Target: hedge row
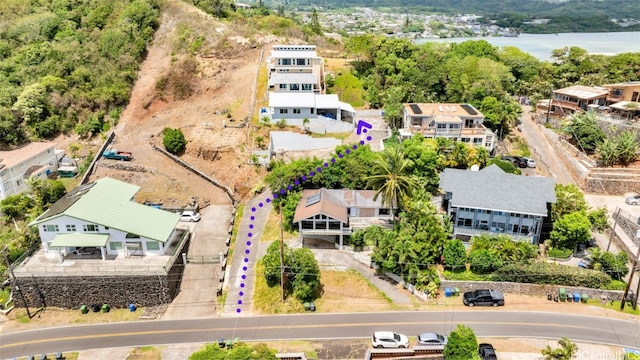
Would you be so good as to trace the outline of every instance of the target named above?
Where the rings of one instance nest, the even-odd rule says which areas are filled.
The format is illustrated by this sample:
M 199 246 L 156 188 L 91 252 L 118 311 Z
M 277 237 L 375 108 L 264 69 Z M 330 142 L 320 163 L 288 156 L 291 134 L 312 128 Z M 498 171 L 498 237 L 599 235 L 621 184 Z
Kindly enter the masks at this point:
M 536 263 L 524 264 L 523 263 L 506 265 L 495 271 L 492 278 L 495 281 L 529 283 L 571 286 L 576 286 L 601 289 L 606 288 L 611 281 L 611 277 L 603 272 L 593 270 L 548 263 Z

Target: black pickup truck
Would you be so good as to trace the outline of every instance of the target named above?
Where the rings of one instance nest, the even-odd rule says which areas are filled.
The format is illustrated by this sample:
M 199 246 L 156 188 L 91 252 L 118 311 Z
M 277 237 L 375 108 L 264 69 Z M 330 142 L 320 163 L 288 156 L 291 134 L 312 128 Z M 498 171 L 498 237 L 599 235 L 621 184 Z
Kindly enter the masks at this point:
M 468 306 L 472 307 L 473 306 L 504 306 L 505 304 L 503 293 L 499 290 L 480 289 L 472 292 L 468 292 L 464 293 L 463 298 L 463 303 Z

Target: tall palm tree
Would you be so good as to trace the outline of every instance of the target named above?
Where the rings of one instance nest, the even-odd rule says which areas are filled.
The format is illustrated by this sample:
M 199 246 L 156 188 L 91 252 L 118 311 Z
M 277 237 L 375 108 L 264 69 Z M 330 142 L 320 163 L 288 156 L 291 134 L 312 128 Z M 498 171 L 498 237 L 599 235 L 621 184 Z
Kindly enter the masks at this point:
M 409 176 L 408 171 L 410 160 L 405 159 L 402 149 L 398 146 L 392 146 L 385 149 L 385 151 L 379 154 L 376 162 L 372 169 L 373 175 L 366 178 L 368 188 L 372 188 L 377 190 L 374 200 L 381 196 L 382 204 L 390 207 L 392 217 L 395 223 L 395 215 L 394 210 L 398 205 L 401 198 L 410 194 L 416 187 L 415 181 Z

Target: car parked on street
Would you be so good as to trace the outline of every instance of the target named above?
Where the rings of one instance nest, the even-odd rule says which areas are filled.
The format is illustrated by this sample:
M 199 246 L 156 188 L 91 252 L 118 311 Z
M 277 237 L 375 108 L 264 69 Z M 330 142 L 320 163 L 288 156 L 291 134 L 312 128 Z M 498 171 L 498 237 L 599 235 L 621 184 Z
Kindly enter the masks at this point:
M 417 345 L 424 346 L 442 346 L 446 345 L 448 340 L 447 336 L 435 333 L 423 333 L 418 335 L 417 340 Z
M 485 343 L 480 343 L 479 346 L 478 354 L 481 360 L 497 360 L 497 356 L 494 348 L 491 344 Z
M 201 217 L 199 213 L 194 211 L 183 211 L 180 218 L 180 221 L 191 222 L 195 222 L 200 221 Z
M 464 293 L 463 298 L 463 304 L 471 307 L 476 306 L 504 306 L 505 304 L 504 297 L 503 293 L 499 290 L 480 289 L 470 292 Z
M 527 167 L 527 162 L 522 157 L 512 156 L 504 155 L 506 156 L 501 156 L 501 160 L 507 161 L 511 162 L 514 166 L 521 168 Z
M 377 331 L 373 333 L 372 340 L 372 346 L 375 348 L 408 348 L 409 344 L 409 341 L 407 336 L 390 331 Z
M 625 203 L 629 205 L 639 205 L 640 203 L 640 195 L 632 195 L 634 196 L 630 196 L 625 199 Z

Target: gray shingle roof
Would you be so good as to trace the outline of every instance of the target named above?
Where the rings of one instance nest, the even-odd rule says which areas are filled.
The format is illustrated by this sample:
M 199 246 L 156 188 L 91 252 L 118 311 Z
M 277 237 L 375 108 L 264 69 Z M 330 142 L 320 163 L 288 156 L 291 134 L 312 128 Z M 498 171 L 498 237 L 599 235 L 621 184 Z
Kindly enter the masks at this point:
M 492 165 L 479 171 L 464 170 L 447 168 L 440 175 L 440 186 L 444 191 L 452 194 L 451 205 L 455 207 L 463 207 L 529 214 L 543 216 L 547 216 L 547 203 L 556 203 L 554 180 L 550 178 L 533 176 L 523 176 L 506 173 L 496 165 Z

